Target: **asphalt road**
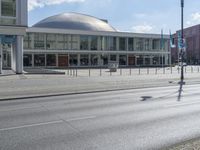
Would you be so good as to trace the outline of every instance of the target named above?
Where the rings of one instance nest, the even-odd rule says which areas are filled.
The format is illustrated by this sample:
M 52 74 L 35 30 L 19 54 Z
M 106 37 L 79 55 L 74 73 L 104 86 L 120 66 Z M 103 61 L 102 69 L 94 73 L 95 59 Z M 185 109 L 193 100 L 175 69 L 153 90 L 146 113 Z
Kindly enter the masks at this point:
M 4 101 L 0 102 L 0 150 L 149 150 L 164 149 L 170 146 L 193 138 L 200 137 L 200 93 L 199 91 L 200 85 L 183 85 L 183 92 L 179 90 L 179 86 L 140 89 L 121 91 L 99 93 L 76 95 L 21 100 L 11 101 Z

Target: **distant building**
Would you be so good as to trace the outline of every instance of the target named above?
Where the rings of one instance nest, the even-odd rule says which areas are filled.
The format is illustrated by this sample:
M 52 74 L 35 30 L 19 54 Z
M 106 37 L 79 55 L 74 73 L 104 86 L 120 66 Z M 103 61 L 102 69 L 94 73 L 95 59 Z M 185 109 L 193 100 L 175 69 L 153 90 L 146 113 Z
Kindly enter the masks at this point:
M 186 41 L 186 50 L 185 61 L 188 63 L 186 64 L 195 65 L 199 65 L 200 63 L 200 25 L 197 25 L 184 29 L 184 37 Z M 177 63 L 178 61 L 179 50 L 178 45 L 178 37 L 179 31 L 177 31 L 173 36 L 174 39 L 173 40 L 176 47 L 171 49 L 172 59 L 172 63 Z
M 1 7 L 0 22 L 0 37 L 4 39 L 1 44 L 3 49 L 3 68 L 11 68 L 18 73 L 23 73 L 23 67 L 57 68 L 78 67 L 106 67 L 111 62 L 119 63 L 119 66 L 123 67 L 132 66 L 163 66 L 170 65 L 171 61 L 171 52 L 169 46 L 169 35 L 164 35 L 162 39 L 160 34 L 143 34 L 127 32 L 119 32 L 109 24 L 107 20 L 97 18 L 92 16 L 76 13 L 65 13 L 49 17 L 37 23 L 31 27 L 27 29 L 27 0 L 0 0 Z M 5 35 L 8 35 L 15 40 L 11 43 L 5 41 Z
M 24 41 L 24 67 L 91 67 L 107 66 L 109 62 L 118 62 L 120 66 L 162 66 L 169 65 L 171 56 L 169 46 L 169 36 L 165 35 L 163 39 L 163 48 L 161 48 L 161 35 L 157 34 L 141 34 L 124 32 L 120 32 L 107 23 L 108 21 L 82 14 L 76 13 L 64 13 L 44 19 L 32 27 L 28 28 Z

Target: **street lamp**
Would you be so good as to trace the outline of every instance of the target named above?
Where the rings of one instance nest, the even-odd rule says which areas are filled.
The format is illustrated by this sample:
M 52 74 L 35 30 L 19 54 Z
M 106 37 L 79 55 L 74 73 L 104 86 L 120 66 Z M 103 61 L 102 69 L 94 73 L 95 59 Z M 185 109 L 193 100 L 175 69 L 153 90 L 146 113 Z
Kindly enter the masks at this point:
M 184 40 L 183 37 L 184 39 L 183 32 L 183 27 L 184 29 L 183 24 L 183 20 L 184 18 L 183 17 L 184 13 L 183 15 L 184 11 L 183 13 L 184 5 L 184 0 L 181 0 L 181 52 L 180 50 L 181 57 L 180 55 L 181 59 L 181 81 L 185 80 L 184 79 L 184 68 L 183 64 L 184 50 L 183 51 L 184 47 Z

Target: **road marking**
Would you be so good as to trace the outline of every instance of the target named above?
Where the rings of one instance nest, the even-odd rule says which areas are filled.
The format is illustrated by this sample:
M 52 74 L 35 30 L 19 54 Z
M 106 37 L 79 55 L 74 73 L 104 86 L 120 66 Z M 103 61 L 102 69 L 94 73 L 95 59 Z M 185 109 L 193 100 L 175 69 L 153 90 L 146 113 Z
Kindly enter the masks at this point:
M 14 127 L 4 128 L 0 129 L 0 131 L 7 131 L 12 130 L 25 128 L 32 127 L 40 126 L 52 124 L 62 123 L 65 121 L 61 120 L 57 120 L 57 121 L 46 122 L 34 124 L 20 126 Z
M 77 121 L 84 120 L 93 119 L 97 117 L 95 116 L 83 116 L 85 117 L 81 117 L 73 118 L 65 120 L 66 122 Z
M 170 107 L 183 106 L 187 105 L 200 104 L 199 100 L 198 102 L 195 102 L 185 103 L 180 104 L 168 105 L 164 107 Z

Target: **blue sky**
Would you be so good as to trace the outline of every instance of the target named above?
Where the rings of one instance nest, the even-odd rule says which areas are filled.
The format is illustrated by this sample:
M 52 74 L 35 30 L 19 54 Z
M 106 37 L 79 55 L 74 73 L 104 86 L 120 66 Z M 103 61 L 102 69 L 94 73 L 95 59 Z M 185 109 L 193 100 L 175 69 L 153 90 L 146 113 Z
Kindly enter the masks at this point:
M 94 16 L 103 19 L 107 19 L 112 26 L 121 31 L 139 32 L 148 33 L 160 33 L 162 28 L 165 33 L 169 33 L 169 29 L 173 32 L 180 29 L 180 0 L 29 0 L 29 26 L 30 26 L 47 17 L 61 13 L 66 12 L 75 12 L 82 13 Z M 200 23 L 200 0 L 185 0 L 185 7 L 184 11 L 185 15 L 184 18 L 184 26 L 187 27 L 198 24 Z

